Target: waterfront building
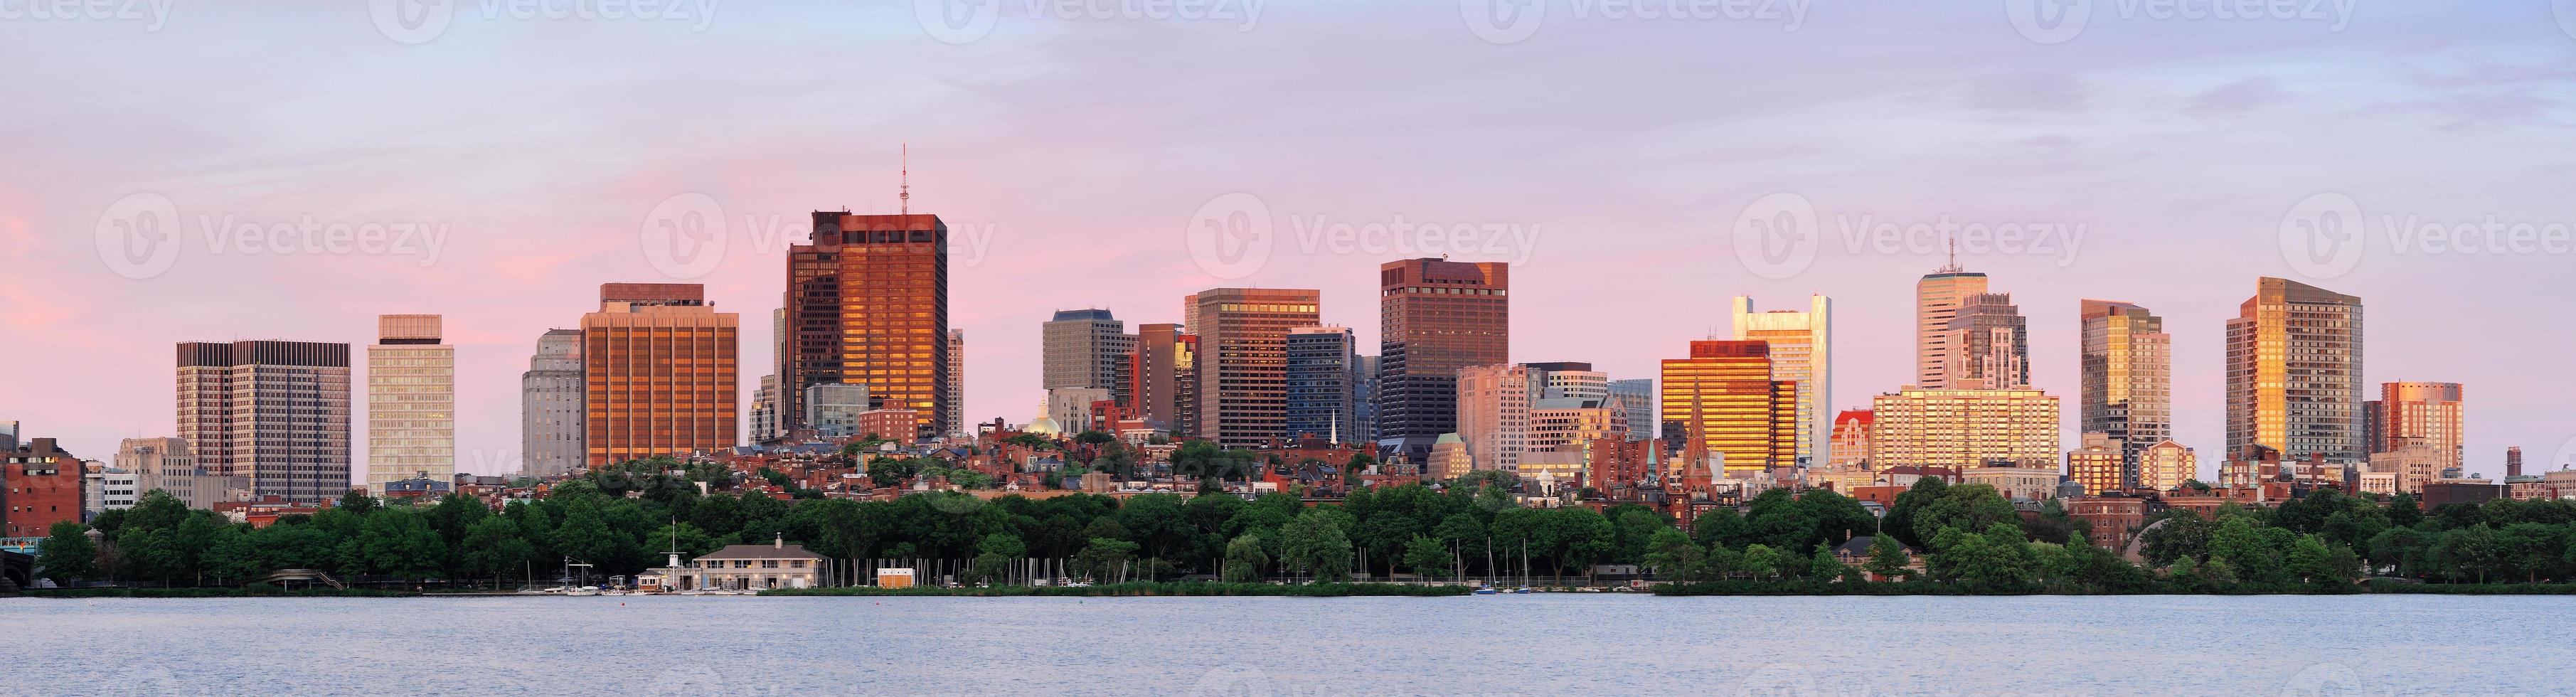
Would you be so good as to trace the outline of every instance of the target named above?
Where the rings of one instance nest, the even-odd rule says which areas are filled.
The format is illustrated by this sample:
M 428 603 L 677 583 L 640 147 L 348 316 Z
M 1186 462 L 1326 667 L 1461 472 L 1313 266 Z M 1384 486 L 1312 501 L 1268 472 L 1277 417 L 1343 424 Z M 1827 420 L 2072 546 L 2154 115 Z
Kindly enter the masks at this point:
M 1951 321 L 1969 297 L 1987 293 L 1988 277 L 1982 273 L 1966 272 L 1957 265 L 1954 258 L 1950 264 L 1918 280 L 1916 316 L 1916 385 L 1924 389 L 1943 389 L 1951 386 L 1944 372 L 1946 357 L 1951 354 L 1948 345 Z
M 549 478 L 568 475 L 585 469 L 587 453 L 584 443 L 585 395 L 581 331 L 576 329 L 551 329 L 542 335 L 530 360 L 530 369 L 522 374 L 522 473 L 530 477 Z
M 2259 278 L 2257 292 L 2240 306 L 2240 315 L 2226 324 L 2226 434 L 2231 458 L 2255 446 L 2272 447 L 2294 462 L 2320 454 L 2333 463 L 2358 463 L 2366 460 L 2361 410 L 2365 328 L 2361 299 L 2278 278 Z
M 85 509 L 84 489 L 85 467 L 79 458 L 59 448 L 54 438 L 33 438 L 0 455 L 0 538 L 44 537 L 56 522 L 82 522 Z
M 1388 262 L 1380 266 L 1381 337 L 1378 430 L 1382 449 L 1394 448 L 1410 459 L 1423 459 L 1439 434 L 1459 431 L 1456 376 L 1461 368 L 1509 362 L 1509 266 L 1502 262 L 1453 262 L 1433 257 Z
M 2141 455 L 2146 448 L 2167 440 L 2172 434 L 2171 378 L 2171 340 L 2158 317 L 2139 306 L 2125 302 L 2085 299 L 2080 303 L 2080 348 L 2081 380 L 2078 424 L 2083 433 L 2101 433 L 2122 444 L 2123 476 L 2129 486 L 2143 485 Z
M 441 343 L 442 317 L 434 314 L 379 315 L 379 341 L 368 346 L 368 484 L 371 491 L 382 492 L 389 482 L 415 478 L 452 479 L 455 473 L 455 347 Z
M 1999 390 L 1935 390 L 1911 387 L 1873 398 L 1870 464 L 1881 471 L 1893 466 L 1929 466 L 1962 469 L 2008 462 L 2024 467 L 2056 468 L 2060 458 L 2058 398 L 2035 389 Z
M 717 312 L 705 300 L 701 284 L 611 283 L 601 286 L 600 308 L 581 317 L 585 395 L 585 465 L 591 469 L 657 456 L 678 456 L 733 447 L 741 431 L 738 391 L 738 314 Z
M 1690 469 L 1693 481 L 1720 476 L 1740 478 L 1795 464 L 1796 402 L 1800 384 L 1773 379 L 1766 341 L 1690 341 L 1690 358 L 1661 360 L 1661 410 L 1666 440 L 1678 441 L 1682 456 L 1677 464 Z
M 2096 432 L 2086 432 L 2081 435 L 2081 448 L 2066 453 L 2066 474 L 2081 487 L 2082 494 L 2088 496 L 2127 490 L 2133 483 L 2124 463 L 2123 444 L 2107 434 Z
M 824 558 L 798 545 L 785 544 L 782 537 L 771 545 L 729 545 L 713 552 L 695 557 L 681 571 L 681 590 L 755 590 L 808 588 L 817 587 L 818 573 L 823 566 Z
M 1358 361 L 1353 333 L 1347 326 L 1297 327 L 1286 336 L 1286 425 L 1280 436 L 1292 442 L 1303 437 L 1327 437 L 1339 442 L 1366 442 L 1365 429 L 1358 427 L 1356 378 Z
M 1801 466 L 1822 466 L 1831 460 L 1832 303 L 1829 297 L 1814 294 L 1806 311 L 1774 310 L 1756 313 L 1750 296 L 1733 297 L 1733 340 L 1762 340 L 1768 345 L 1774 380 L 1799 383 L 1796 459 Z
M 1192 354 L 1197 357 L 1197 435 L 1227 449 L 1264 447 L 1286 429 L 1286 336 L 1297 327 L 1319 326 L 1320 291 L 1309 289 L 1217 288 L 1195 294 L 1198 345 Z
M 177 428 L 201 464 L 223 475 L 249 477 L 255 494 L 303 504 L 335 500 L 351 489 L 351 449 L 349 344 L 256 340 L 229 342 L 189 342 L 177 344 Z
M 951 414 L 952 343 L 962 340 L 949 330 L 947 228 L 937 216 L 928 214 L 854 215 L 844 211 L 815 211 L 809 244 L 790 246 L 787 257 L 787 359 L 781 364 L 781 396 L 789 402 L 800 399 L 806 387 L 828 383 L 863 384 L 883 408 L 912 410 L 921 416 L 917 437 L 936 437 L 955 431 L 961 415 Z M 797 418 L 805 413 L 800 404 L 783 403 L 780 412 Z

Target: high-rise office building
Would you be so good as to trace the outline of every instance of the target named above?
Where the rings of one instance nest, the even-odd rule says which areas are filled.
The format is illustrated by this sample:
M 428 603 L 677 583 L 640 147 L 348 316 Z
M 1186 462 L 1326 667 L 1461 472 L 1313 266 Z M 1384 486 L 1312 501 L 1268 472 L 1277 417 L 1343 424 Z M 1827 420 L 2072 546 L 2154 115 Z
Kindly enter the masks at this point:
M 776 374 L 761 376 L 750 404 L 748 417 L 749 425 L 749 442 L 756 444 L 769 441 L 779 436 L 779 427 L 783 420 L 776 410 L 779 404 L 778 388 L 779 380 Z
M 1273 441 L 1286 427 L 1286 337 L 1294 328 L 1319 325 L 1320 290 L 1217 288 L 1195 294 L 1198 338 L 1196 382 L 1198 388 L 1196 434 L 1228 449 L 1260 447 Z
M 736 446 L 741 425 L 738 392 L 738 314 L 717 312 L 705 300 L 702 285 L 663 283 L 612 283 L 601 286 L 600 309 L 582 316 L 582 346 L 584 361 L 586 466 L 592 469 L 660 455 L 676 456 Z
M 2364 321 L 2361 299 L 2278 278 L 2259 278 L 2257 293 L 2240 306 L 2240 315 L 2226 324 L 2226 429 L 2229 460 L 2238 460 L 2257 445 L 2279 450 L 2282 461 L 2303 462 L 2322 454 L 2330 463 L 2349 464 L 2367 461 L 2362 422 Z
M 946 406 L 948 414 L 948 436 L 953 437 L 964 437 L 968 435 L 967 426 L 972 420 L 966 416 L 965 402 L 966 380 L 966 342 L 963 329 L 951 329 L 948 334 L 949 355 L 947 372 L 949 378 L 946 387 Z
M 1532 380 L 1532 370 L 1522 365 L 1495 364 L 1469 367 L 1460 370 L 1456 379 L 1457 434 L 1465 443 L 1475 470 L 1495 470 L 1517 474 L 1522 453 L 1526 451 L 1531 408 L 1540 388 Z
M 1859 467 L 1868 461 L 1873 415 L 1870 410 L 1842 410 L 1836 417 L 1829 438 L 1831 442 L 1831 460 L 1826 464 L 1829 470 L 1846 470 Z
M 1766 341 L 1690 341 L 1690 358 L 1661 361 L 1661 408 L 1664 438 L 1680 442 L 1682 464 L 1695 470 L 1706 466 L 1709 475 L 1743 478 L 1763 471 L 1792 466 L 1796 463 L 1797 393 L 1802 387 L 1795 382 L 1774 380 Z
M 287 341 L 238 341 L 229 343 L 191 342 L 177 344 L 177 423 L 180 436 L 201 464 L 220 475 L 249 476 L 254 494 L 279 496 L 298 503 L 336 500 L 351 488 L 349 344 Z
M 1345 432 L 1352 434 L 1344 437 L 1344 441 L 1366 444 L 1377 443 L 1377 402 L 1380 367 L 1377 355 L 1359 355 L 1354 358 L 1352 381 L 1354 388 L 1354 406 L 1353 423 Z
M 1917 371 L 1916 386 L 1926 389 L 1941 389 L 1950 387 L 1949 379 L 1943 372 L 1946 357 L 1951 353 L 1948 344 L 1951 321 L 1970 297 L 1986 293 L 1989 281 L 1984 273 L 1964 272 L 1954 261 L 1950 264 L 1920 279 L 1917 286 L 1917 338 L 1916 357 Z
M 2030 386 L 2026 320 L 2012 303 L 2009 294 L 1982 293 L 1967 296 L 1954 311 L 1943 339 L 1942 365 L 1939 369 L 1947 389 L 2012 389 Z
M 368 485 L 372 494 L 382 495 L 390 482 L 426 477 L 440 481 L 451 481 L 455 473 L 455 347 L 441 343 L 442 323 L 439 314 L 380 315 L 378 343 L 368 346 Z
M 1176 430 L 1181 422 L 1180 380 L 1191 367 L 1191 358 L 1183 344 L 1183 327 L 1177 323 L 1138 324 L 1135 345 L 1128 357 L 1129 366 L 1124 372 L 1128 378 L 1127 395 L 1129 407 L 1135 410 L 1137 418 L 1159 429 Z
M 1832 347 L 1831 299 L 1822 295 L 1813 295 L 1806 311 L 1778 310 L 1755 312 L 1751 296 L 1733 297 L 1733 340 L 1760 340 L 1768 344 L 1774 380 L 1797 382 L 1800 386 L 1798 401 L 1797 459 L 1801 465 L 1822 466 L 1830 460 Z
M 2458 383 L 2436 382 L 2388 382 L 2381 385 L 2381 398 L 2375 402 L 2372 426 L 2366 430 L 2375 435 L 2369 446 L 2373 453 L 2389 452 L 2410 446 L 2429 446 L 2448 455 L 2445 469 L 2464 466 L 2464 407 L 2462 386 Z
M 1346 326 L 1293 328 L 1286 338 L 1286 425 L 1281 436 L 1292 440 L 1308 436 L 1329 438 L 1336 442 L 1362 443 L 1365 430 L 1357 426 L 1355 367 L 1357 360 L 1353 332 Z
M 1057 310 L 1051 320 L 1042 325 L 1042 389 L 1081 388 L 1113 389 L 1117 375 L 1124 371 L 1118 363 L 1136 347 L 1137 336 L 1124 334 L 1124 324 L 1115 318 L 1108 309 Z
M 559 477 L 581 471 L 586 467 L 585 428 L 585 376 L 583 368 L 582 331 L 575 329 L 553 329 L 542 334 L 522 380 L 522 473 L 533 478 Z
M 1635 378 L 1609 381 L 1608 390 L 1626 412 L 1626 419 L 1629 429 L 1628 437 L 1632 440 L 1653 440 L 1659 423 L 1655 418 L 1658 396 L 1654 378 Z
M 2171 340 L 2158 317 L 2138 305 L 2115 301 L 2087 299 L 2080 302 L 2081 343 L 2080 433 L 2101 433 L 2121 444 L 2126 486 L 2145 486 L 2145 478 L 2141 474 L 2141 456 L 2144 450 L 2169 439 L 2172 431 L 2171 382 Z
M 850 438 L 870 435 L 889 437 L 884 433 L 870 434 L 860 430 L 859 415 L 873 409 L 868 388 L 865 384 L 822 383 L 807 387 L 800 402 L 807 409 L 802 421 L 820 438 Z M 894 434 L 908 438 L 914 434 Z
M 865 384 L 882 408 L 915 411 L 922 421 L 917 436 L 930 439 L 950 432 L 957 415 L 949 414 L 951 369 L 948 299 L 947 227 L 930 214 L 855 215 L 844 212 L 814 211 L 811 243 L 790 246 L 787 265 L 786 318 L 789 330 L 781 376 L 781 413 L 797 419 L 805 412 L 796 402 L 808 386 L 825 383 Z
M 1499 364 L 1509 362 L 1509 266 L 1501 262 L 1457 262 L 1423 257 L 1381 264 L 1381 336 L 1378 431 L 1382 447 L 1395 447 L 1413 461 L 1425 461 L 1437 436 L 1457 430 L 1457 370 L 1470 366 Z
M 1928 390 L 1908 387 L 1896 393 L 1878 395 L 1872 400 L 1871 467 L 1882 470 L 1892 466 L 1930 466 L 1960 469 L 2008 464 L 2019 467 L 2057 469 L 2060 463 L 2060 413 L 2057 398 L 2035 389 L 1993 390 Z

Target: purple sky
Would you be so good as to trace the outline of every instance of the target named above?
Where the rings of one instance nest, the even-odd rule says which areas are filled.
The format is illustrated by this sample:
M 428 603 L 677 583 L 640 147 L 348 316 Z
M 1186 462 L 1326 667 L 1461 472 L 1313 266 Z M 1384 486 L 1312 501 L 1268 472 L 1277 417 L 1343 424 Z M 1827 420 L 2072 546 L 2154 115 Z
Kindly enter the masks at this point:
M 380 26 L 361 3 L 184 3 L 138 17 L 0 17 L 0 49 L 15 97 L 0 118 L 0 353 L 9 374 L 0 415 L 101 459 L 124 437 L 172 434 L 172 343 L 272 337 L 368 343 L 376 313 L 442 313 L 459 357 L 459 470 L 498 472 L 517 460 L 519 375 L 540 332 L 577 323 L 603 281 L 697 280 L 745 325 L 745 396 L 770 360 L 768 318 L 781 290 L 781 254 L 813 208 L 894 211 L 898 144 L 910 142 L 914 211 L 940 214 L 964 242 L 952 267 L 952 321 L 970 335 L 969 416 L 1025 421 L 1038 407 L 1038 326 L 1055 309 L 1105 305 L 1128 323 L 1178 321 L 1182 294 L 1225 285 L 1322 288 L 1325 316 L 1375 343 L 1374 271 L 1383 260 L 1437 254 L 1514 262 L 1515 360 L 1590 360 L 1619 377 L 1640 377 L 1726 322 L 1726 297 L 1743 292 L 1776 309 L 1824 292 L 1838 303 L 1836 408 L 1855 407 L 1911 377 L 1911 284 L 1943 262 L 1934 245 L 1854 246 L 1843 230 L 1867 222 L 2082 226 L 2080 244 L 1964 254 L 2030 316 L 2035 382 L 2063 399 L 2074 442 L 2078 298 L 2127 299 L 2161 313 L 2174 337 L 2177 434 L 2213 469 L 2222 440 L 2221 328 L 2261 275 L 2283 276 L 2366 298 L 2368 379 L 2465 382 L 2471 470 L 2499 476 L 2505 446 L 2524 445 L 2536 469 L 2576 453 L 2576 325 L 2563 317 L 2576 261 L 2566 239 L 2576 41 L 2547 3 L 2368 2 L 2340 17 L 2180 18 L 2098 1 L 2076 35 L 2017 29 L 2007 3 L 1818 3 L 1792 18 L 1637 18 L 1628 5 L 1550 3 L 1540 22 L 1475 32 L 1457 3 L 1263 3 L 1245 20 L 1034 18 L 1012 0 L 988 35 L 925 28 L 908 2 L 870 10 L 719 2 L 711 19 L 525 19 L 467 2 L 444 24 Z M 346 253 L 209 248 L 208 224 L 292 224 L 425 225 L 441 243 Z M 1734 230 L 1754 203 L 1764 221 L 1786 200 L 1814 209 L 1811 261 L 1739 255 Z M 2359 210 L 2360 257 L 2313 262 L 2283 252 L 2283 227 L 2347 201 Z M 1268 211 L 1270 252 L 1232 264 L 1191 247 L 1194 218 L 1251 209 Z M 722 210 L 722 256 L 656 263 L 645 250 L 668 241 L 650 219 L 708 202 Z M 1374 235 L 1345 246 L 1306 233 L 1398 222 L 1504 232 L 1433 249 Z M 2411 231 L 2489 221 L 2561 234 L 2465 255 Z M 166 199 L 178 250 L 102 255 L 129 238 L 121 223 Z

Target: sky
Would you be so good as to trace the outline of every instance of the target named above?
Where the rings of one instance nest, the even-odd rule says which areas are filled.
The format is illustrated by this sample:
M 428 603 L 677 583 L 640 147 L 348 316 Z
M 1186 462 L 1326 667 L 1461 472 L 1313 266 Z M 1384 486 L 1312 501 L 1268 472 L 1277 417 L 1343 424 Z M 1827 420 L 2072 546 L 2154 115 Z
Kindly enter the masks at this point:
M 2322 0 L 2243 11 L 2236 3 L 2060 2 L 1481 0 L 1410 2 L 769 3 L 524 0 L 202 3 L 144 0 L 93 7 L 0 2 L 0 60 L 12 67 L 0 131 L 0 416 L 86 457 L 109 459 L 122 437 L 173 435 L 173 343 L 261 338 L 369 343 L 378 313 L 439 313 L 458 353 L 458 470 L 510 472 L 519 458 L 519 378 L 542 331 L 575 325 L 603 282 L 704 282 L 718 310 L 743 314 L 743 396 L 772 362 L 767 318 L 783 289 L 783 256 L 817 208 L 893 213 L 907 150 L 912 211 L 939 214 L 953 232 L 950 321 L 968 334 L 968 416 L 1024 422 L 1039 411 L 1039 327 L 1057 308 L 1108 307 L 1127 323 L 1178 322 L 1182 295 L 1223 286 L 1321 288 L 1324 317 L 1376 345 L 1375 268 L 1387 260 L 1431 256 L 1513 263 L 1513 361 L 1590 361 L 1616 378 L 1649 376 L 1691 340 L 1726 333 L 1731 295 L 1790 310 L 1820 292 L 1836 302 L 1835 409 L 1856 407 L 1912 378 L 1912 284 L 1944 263 L 1943 233 L 2029 316 L 2034 384 L 2062 399 L 2068 445 L 2076 443 L 2078 300 L 2121 299 L 2153 309 L 2173 336 L 2176 434 L 2213 472 L 2223 444 L 2222 327 L 2265 275 L 2361 296 L 2367 305 L 2367 379 L 2464 382 L 2470 470 L 2500 477 L 2504 447 L 2523 446 L 2535 470 L 2576 458 L 2576 325 L 2564 317 L 2573 295 L 2576 3 Z M 365 431 L 360 393 L 352 466 L 363 478 Z

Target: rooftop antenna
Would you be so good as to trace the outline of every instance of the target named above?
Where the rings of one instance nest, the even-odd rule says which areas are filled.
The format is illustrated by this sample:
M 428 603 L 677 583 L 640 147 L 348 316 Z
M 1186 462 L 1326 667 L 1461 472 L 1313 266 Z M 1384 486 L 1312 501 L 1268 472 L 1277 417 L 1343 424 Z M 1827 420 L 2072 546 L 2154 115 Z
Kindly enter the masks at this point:
M 901 214 L 908 215 L 908 142 L 901 144 L 900 158 L 899 191 L 899 209 Z
M 1955 236 L 1947 242 L 1948 260 L 1946 265 L 1940 269 L 1938 273 L 1960 273 L 1964 271 L 1957 263 L 1957 248 Z

